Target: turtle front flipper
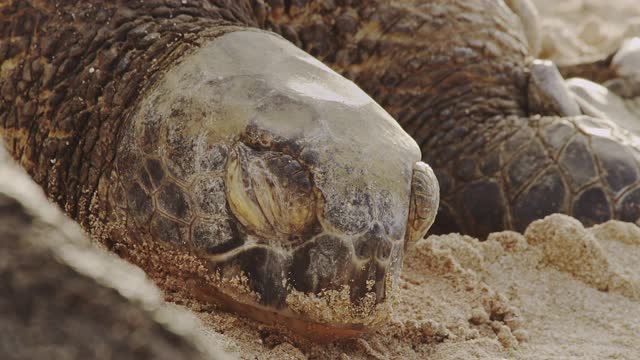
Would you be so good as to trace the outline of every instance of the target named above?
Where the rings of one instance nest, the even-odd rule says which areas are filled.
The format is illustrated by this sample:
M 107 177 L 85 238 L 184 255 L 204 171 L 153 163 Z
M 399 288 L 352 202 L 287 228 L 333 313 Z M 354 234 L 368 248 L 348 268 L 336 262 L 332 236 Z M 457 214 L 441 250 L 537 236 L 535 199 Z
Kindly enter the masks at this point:
M 615 218 L 636 223 L 640 218 L 640 150 L 638 137 L 621 129 L 611 121 L 583 116 L 562 118 L 534 116 L 530 118 L 507 117 L 494 119 L 493 128 L 497 130 L 492 138 L 487 138 L 484 146 L 476 152 L 465 154 L 455 160 L 446 168 L 439 168 L 438 177 L 441 183 L 447 184 L 447 190 L 443 194 L 442 206 L 434 232 L 462 231 L 480 236 L 507 228 L 522 231 L 532 221 L 554 213 L 564 213 L 572 215 L 588 226 Z

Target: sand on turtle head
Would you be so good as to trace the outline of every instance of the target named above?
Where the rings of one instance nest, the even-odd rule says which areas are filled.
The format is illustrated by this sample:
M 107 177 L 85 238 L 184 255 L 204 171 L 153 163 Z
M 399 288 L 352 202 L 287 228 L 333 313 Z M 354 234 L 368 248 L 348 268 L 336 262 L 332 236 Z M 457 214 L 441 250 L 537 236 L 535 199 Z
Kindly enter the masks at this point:
M 637 296 L 638 282 L 632 273 L 637 273 L 640 253 L 640 229 L 636 225 L 613 221 L 586 230 L 576 219 L 561 215 L 553 215 L 531 224 L 524 235 L 510 231 L 491 234 L 484 242 L 457 234 L 433 236 L 418 241 L 405 259 L 398 298 L 394 300 L 394 314 L 391 321 L 359 339 L 320 344 L 281 329 L 274 329 L 224 313 L 197 313 L 206 325 L 206 330 L 241 358 L 266 359 L 276 357 L 333 359 L 404 358 L 410 359 L 492 358 L 527 358 L 570 354 L 606 358 L 616 354 L 619 358 L 630 359 L 640 351 L 640 345 L 634 340 L 640 330 L 640 319 L 627 314 L 640 312 L 640 300 Z

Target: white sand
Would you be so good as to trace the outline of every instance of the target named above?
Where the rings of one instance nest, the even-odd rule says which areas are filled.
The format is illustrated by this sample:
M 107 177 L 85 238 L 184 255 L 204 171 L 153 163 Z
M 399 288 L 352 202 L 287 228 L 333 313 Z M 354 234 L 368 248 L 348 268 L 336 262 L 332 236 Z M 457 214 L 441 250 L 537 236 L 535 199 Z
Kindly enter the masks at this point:
M 498 359 L 640 359 L 640 227 L 615 221 L 586 230 L 574 219 L 558 214 L 531 224 L 524 235 L 512 232 L 495 233 L 485 242 L 458 235 L 432 236 L 417 243 L 407 256 L 393 321 L 360 339 L 321 345 L 290 334 L 283 334 L 257 323 L 226 313 L 196 312 L 204 324 L 203 332 L 232 354 L 244 359 Z M 580 57 L 604 55 L 614 50 L 625 36 L 640 34 L 640 4 L 633 0 L 535 0 L 543 17 L 543 55 L 559 61 L 572 61 Z

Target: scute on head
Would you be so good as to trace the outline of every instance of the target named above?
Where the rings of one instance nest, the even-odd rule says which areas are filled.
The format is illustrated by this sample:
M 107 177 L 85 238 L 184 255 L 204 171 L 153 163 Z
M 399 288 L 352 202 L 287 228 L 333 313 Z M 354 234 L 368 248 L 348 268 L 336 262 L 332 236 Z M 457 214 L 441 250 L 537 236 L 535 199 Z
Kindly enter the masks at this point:
M 203 45 L 167 72 L 141 103 L 120 145 L 116 165 L 117 182 L 126 190 L 139 182 L 135 169 L 152 163 L 154 188 L 140 197 L 146 204 L 128 208 L 130 216 L 137 218 L 136 208 L 152 210 L 151 218 L 174 224 L 183 244 L 168 241 L 153 221 L 130 223 L 130 231 L 146 234 L 146 241 L 172 243 L 205 259 L 211 272 L 218 275 L 221 282 L 239 276 L 246 279 L 248 296 L 212 282 L 202 286 L 214 286 L 236 301 L 252 308 L 247 315 L 265 307 L 287 318 L 339 328 L 361 329 L 374 326 L 388 316 L 389 303 L 399 274 L 406 238 L 413 240 L 425 235 L 437 210 L 437 182 L 431 170 L 422 162 L 419 148 L 398 124 L 358 87 L 280 37 L 260 31 L 247 30 L 229 33 Z M 328 311 L 314 311 L 300 303 L 307 296 L 317 306 L 327 306 Z M 343 308 L 339 316 L 335 312 L 339 302 Z M 140 140 L 158 145 L 147 148 Z M 156 189 L 174 189 L 170 194 Z

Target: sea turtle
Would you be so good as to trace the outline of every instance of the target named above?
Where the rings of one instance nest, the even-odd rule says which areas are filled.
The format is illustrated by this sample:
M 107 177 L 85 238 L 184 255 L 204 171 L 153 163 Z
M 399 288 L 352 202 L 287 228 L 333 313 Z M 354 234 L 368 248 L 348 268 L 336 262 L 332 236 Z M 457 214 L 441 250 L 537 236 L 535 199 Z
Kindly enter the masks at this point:
M 522 229 L 532 220 L 554 212 L 570 213 L 589 223 L 615 217 L 635 221 L 640 215 L 639 151 L 632 136 L 610 121 L 579 115 L 554 64 L 532 60 L 535 27 L 529 2 L 494 0 L 413 0 L 231 1 L 217 0 L 79 1 L 14 0 L 0 5 L 0 132 L 12 154 L 52 199 L 106 247 L 143 268 L 168 294 L 177 293 L 218 304 L 260 320 L 283 323 L 305 334 L 354 335 L 387 319 L 405 248 L 428 231 L 438 208 L 439 181 L 442 199 L 435 231 L 460 231 L 479 236 L 507 228 Z M 334 71 L 354 81 L 391 113 L 418 144 L 364 92 Z
M 424 236 L 438 210 L 439 185 L 430 167 L 422 162 L 418 146 L 393 118 L 358 87 L 277 34 L 246 26 L 257 24 L 246 3 L 144 1 L 140 2 L 73 1 L 55 4 L 47 1 L 12 1 L 0 7 L 2 34 L 2 135 L 15 158 L 68 214 L 110 249 L 145 269 L 166 291 L 217 304 L 253 317 L 322 335 L 329 325 L 331 336 L 352 335 L 386 320 L 407 244 Z

